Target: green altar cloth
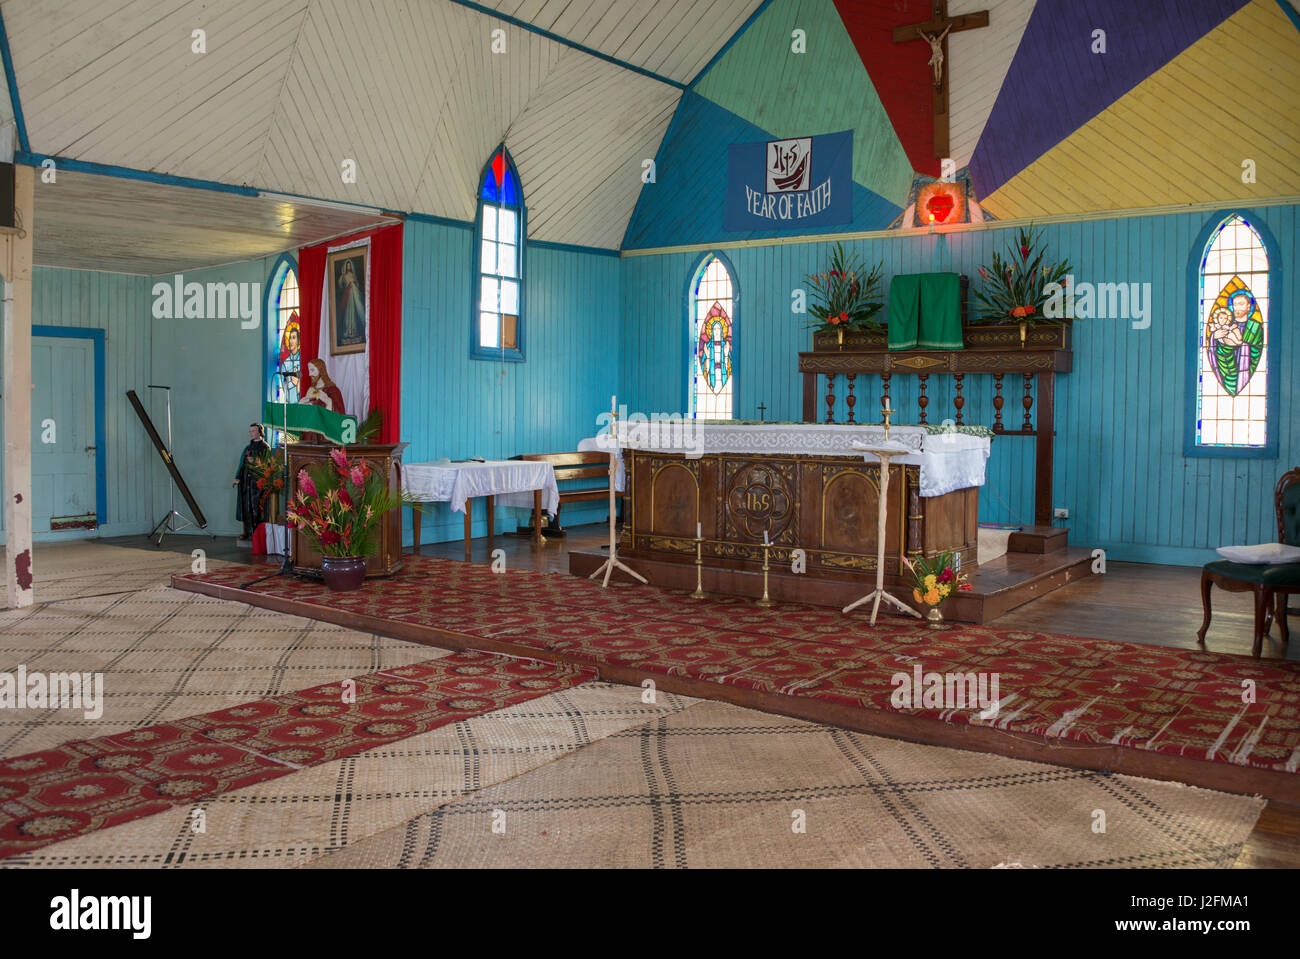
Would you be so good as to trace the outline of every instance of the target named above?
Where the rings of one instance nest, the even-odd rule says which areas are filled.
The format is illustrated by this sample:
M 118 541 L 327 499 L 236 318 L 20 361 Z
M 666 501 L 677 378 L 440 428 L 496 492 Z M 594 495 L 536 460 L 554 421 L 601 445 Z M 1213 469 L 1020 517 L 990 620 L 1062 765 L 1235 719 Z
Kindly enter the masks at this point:
M 262 424 L 268 428 L 286 430 L 291 433 L 318 432 L 333 443 L 347 444 L 356 442 L 357 422 L 356 417 L 337 414 L 318 406 L 302 403 L 285 404 L 265 401 Z
M 954 350 L 963 348 L 961 324 L 960 277 L 955 273 L 897 274 L 890 283 L 888 322 L 888 349 L 925 349 Z

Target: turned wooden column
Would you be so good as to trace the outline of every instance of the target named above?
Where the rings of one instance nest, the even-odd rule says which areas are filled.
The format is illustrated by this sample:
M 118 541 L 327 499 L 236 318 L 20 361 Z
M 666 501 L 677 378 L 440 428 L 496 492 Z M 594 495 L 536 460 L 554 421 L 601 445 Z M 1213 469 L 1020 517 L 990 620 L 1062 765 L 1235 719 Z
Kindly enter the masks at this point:
M 926 409 L 930 401 L 927 394 L 928 374 L 924 373 L 918 374 L 919 395 L 917 400 L 919 408 L 919 423 L 923 425 L 927 423 L 927 414 Z
M 847 374 L 848 388 L 848 394 L 846 398 L 846 403 L 848 411 L 847 419 L 847 423 L 852 424 L 855 422 L 854 415 L 854 407 L 856 402 L 856 398 L 854 394 L 856 374 L 851 373 Z
M 1039 525 L 1051 525 L 1053 508 L 1052 502 L 1054 442 L 1054 372 L 1048 371 L 1037 373 L 1038 393 L 1037 428 L 1035 458 L 1035 522 Z
M 994 433 L 1000 433 L 1004 431 L 1004 426 L 1002 420 L 1002 411 L 1005 401 L 1002 394 L 1004 374 L 1000 373 L 994 374 L 996 394 L 993 400 L 993 405 L 995 409 L 995 422 L 992 429 Z
M 964 374 L 960 373 L 954 374 L 955 388 L 954 406 L 956 411 L 955 421 L 957 425 L 963 425 L 963 408 L 965 404 L 965 397 L 962 395 Z
M 1023 424 L 1023 430 L 1027 432 L 1033 432 L 1033 425 L 1031 417 L 1031 410 L 1034 402 L 1032 394 L 1032 386 L 1033 374 L 1023 373 L 1024 391 L 1024 395 L 1022 399 L 1022 403 L 1024 411 Z
M 827 391 L 825 400 L 827 408 L 827 415 L 825 423 L 830 424 L 834 422 L 833 418 L 834 396 L 834 374 L 827 374 Z

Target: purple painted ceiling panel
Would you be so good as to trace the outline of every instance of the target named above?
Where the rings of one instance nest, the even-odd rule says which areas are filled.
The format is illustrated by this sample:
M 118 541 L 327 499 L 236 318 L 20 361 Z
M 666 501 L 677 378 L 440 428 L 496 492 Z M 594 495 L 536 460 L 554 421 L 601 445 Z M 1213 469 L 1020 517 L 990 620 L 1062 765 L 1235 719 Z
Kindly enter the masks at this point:
M 976 196 L 987 197 L 1004 183 L 1245 5 L 1250 0 L 1038 0 L 970 164 Z M 1092 53 L 1094 30 L 1105 30 L 1105 53 Z

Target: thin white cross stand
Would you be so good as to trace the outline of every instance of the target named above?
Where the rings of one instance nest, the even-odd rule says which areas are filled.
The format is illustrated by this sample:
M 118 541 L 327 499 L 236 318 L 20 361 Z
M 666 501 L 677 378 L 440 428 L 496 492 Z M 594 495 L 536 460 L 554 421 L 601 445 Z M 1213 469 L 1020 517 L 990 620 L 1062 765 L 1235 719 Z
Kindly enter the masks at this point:
M 906 614 L 921 618 L 921 614 L 907 606 L 884 590 L 884 563 L 888 500 L 889 467 L 892 457 L 912 452 L 906 447 L 888 439 L 888 417 L 891 412 L 886 406 L 885 440 L 867 447 L 854 443 L 854 447 L 879 458 L 880 477 L 878 507 L 877 562 L 876 587 L 874 591 L 843 608 L 842 613 L 847 613 L 868 602 L 873 602 L 870 623 L 874 627 L 882 598 Z
M 615 526 L 615 512 L 616 454 L 617 446 L 609 453 L 609 555 L 605 562 L 587 578 L 594 579 L 603 572 L 602 588 L 606 588 L 615 567 L 622 570 L 644 584 L 649 584 L 646 579 L 617 558 L 617 536 Z M 612 397 L 611 421 L 609 426 L 610 436 L 614 442 L 618 443 L 616 397 Z

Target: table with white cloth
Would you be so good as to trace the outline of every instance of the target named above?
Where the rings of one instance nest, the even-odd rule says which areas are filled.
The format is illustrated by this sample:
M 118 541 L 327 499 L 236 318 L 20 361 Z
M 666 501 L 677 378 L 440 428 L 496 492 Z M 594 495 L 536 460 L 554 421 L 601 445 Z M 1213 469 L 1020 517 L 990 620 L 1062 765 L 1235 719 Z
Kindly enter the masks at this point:
M 464 545 L 468 557 L 472 535 L 472 499 L 478 497 L 487 497 L 488 536 L 495 536 L 495 504 L 532 509 L 534 514 L 533 542 L 541 543 L 540 512 L 554 515 L 559 505 L 559 493 L 553 467 L 549 463 L 518 460 L 490 460 L 486 461 L 406 463 L 403 467 L 403 482 L 406 493 L 418 503 L 447 502 L 451 511 L 464 511 Z M 413 512 L 413 533 L 415 550 L 420 548 L 421 512 L 416 508 Z
M 858 579 L 875 573 L 880 562 L 881 475 L 878 459 L 862 449 L 884 441 L 882 426 L 790 423 L 641 423 L 625 420 L 617 424 L 631 506 L 619 553 L 669 562 L 693 563 L 698 530 L 704 565 L 724 570 L 748 571 L 762 569 L 764 536 L 771 545 L 770 563 L 789 568 L 793 557 L 807 563 L 803 580 L 811 602 L 819 581 Z M 885 508 L 884 566 L 886 583 L 897 586 L 907 581 L 904 559 L 950 552 L 961 566 L 977 565 L 979 487 L 984 484 L 991 433 L 986 428 L 893 426 L 888 437 L 906 451 L 891 458 Z

